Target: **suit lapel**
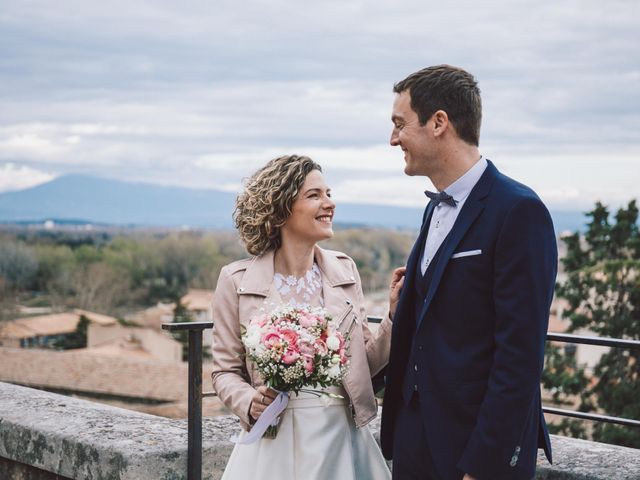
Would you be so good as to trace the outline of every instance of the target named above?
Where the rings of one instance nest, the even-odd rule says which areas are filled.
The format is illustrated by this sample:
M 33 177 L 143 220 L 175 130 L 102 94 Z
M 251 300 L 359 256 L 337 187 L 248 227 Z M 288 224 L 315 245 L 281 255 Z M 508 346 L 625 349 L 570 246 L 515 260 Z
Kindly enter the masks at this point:
M 468 230 L 484 208 L 484 199 L 489 193 L 490 188 L 497 174 L 497 170 L 489 160 L 487 168 L 469 195 L 451 230 L 445 239 L 438 259 L 435 265 L 433 265 L 434 270 L 420 315 L 417 321 L 416 330 L 419 329 L 438 287 L 446 266 L 448 263 L 453 252 Z
M 429 219 L 434 208 L 434 205 L 431 201 L 426 208 L 420 233 L 413 247 L 407 262 L 407 267 L 406 278 L 414 278 L 415 272 L 420 262 L 420 254 L 425 241 L 429 226 L 427 220 Z
M 420 254 L 425 241 L 428 230 L 428 221 L 434 208 L 433 202 L 430 202 L 425 209 L 420 234 L 415 242 L 407 261 L 407 269 L 405 273 L 405 283 L 402 289 L 396 313 L 396 318 L 402 318 L 407 316 L 402 313 L 397 315 L 406 308 L 414 308 L 409 303 L 410 293 L 409 293 L 412 288 L 416 270 L 420 264 Z M 396 325 L 395 320 L 393 325 Z

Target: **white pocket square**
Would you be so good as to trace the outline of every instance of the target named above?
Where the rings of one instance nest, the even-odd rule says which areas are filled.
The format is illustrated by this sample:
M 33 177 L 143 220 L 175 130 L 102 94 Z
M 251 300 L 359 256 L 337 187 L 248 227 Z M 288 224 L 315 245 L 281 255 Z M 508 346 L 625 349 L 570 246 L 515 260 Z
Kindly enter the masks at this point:
M 465 251 L 454 253 L 451 257 L 451 259 L 459 258 L 464 257 L 478 255 L 480 255 L 482 252 L 481 248 L 476 250 L 473 250 Z

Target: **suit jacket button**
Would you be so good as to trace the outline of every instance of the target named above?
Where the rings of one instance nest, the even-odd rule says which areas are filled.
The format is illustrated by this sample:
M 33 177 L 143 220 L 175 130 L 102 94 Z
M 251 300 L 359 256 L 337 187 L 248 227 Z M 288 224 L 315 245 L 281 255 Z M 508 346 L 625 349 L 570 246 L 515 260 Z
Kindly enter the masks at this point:
M 414 370 L 417 372 L 418 371 L 418 367 L 416 363 L 414 366 Z
M 517 460 L 518 460 L 516 456 L 513 456 L 511 459 L 509 466 L 514 467 L 517 465 Z

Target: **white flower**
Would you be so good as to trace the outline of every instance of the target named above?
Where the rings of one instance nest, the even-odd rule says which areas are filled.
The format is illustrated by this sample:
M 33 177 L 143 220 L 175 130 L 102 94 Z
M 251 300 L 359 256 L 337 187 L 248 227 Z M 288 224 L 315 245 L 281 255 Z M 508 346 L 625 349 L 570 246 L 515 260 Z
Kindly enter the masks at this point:
M 340 341 L 336 336 L 332 335 L 327 338 L 326 343 L 326 344 L 329 349 L 333 351 L 337 351 L 340 347 Z
M 261 335 L 260 327 L 253 325 L 248 328 L 245 340 L 245 344 L 249 349 L 254 350 L 260 345 Z
M 339 364 L 335 364 L 327 371 L 328 376 L 332 378 L 336 378 L 340 377 L 341 373 L 340 365 Z
M 333 355 L 331 358 L 331 363 L 335 365 L 336 364 L 340 363 L 340 356 L 338 355 Z

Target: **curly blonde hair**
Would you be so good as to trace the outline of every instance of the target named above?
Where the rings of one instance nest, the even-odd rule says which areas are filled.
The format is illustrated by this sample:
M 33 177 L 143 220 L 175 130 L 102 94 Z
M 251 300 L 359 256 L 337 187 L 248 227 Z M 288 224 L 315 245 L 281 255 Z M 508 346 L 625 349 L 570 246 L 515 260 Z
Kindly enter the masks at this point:
M 254 174 L 246 181 L 244 191 L 237 197 L 233 218 L 241 240 L 250 254 L 255 255 L 260 255 L 269 250 L 278 248 L 281 244 L 280 230 L 292 212 L 292 206 L 308 174 L 314 170 L 322 171 L 321 166 L 306 156 L 290 155 L 279 157 L 272 160 Z

